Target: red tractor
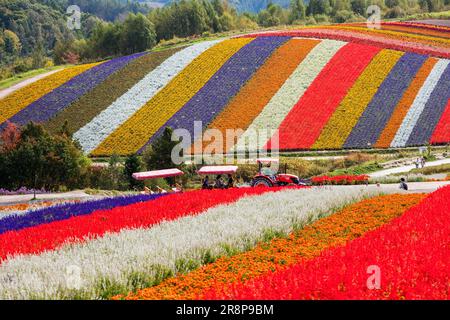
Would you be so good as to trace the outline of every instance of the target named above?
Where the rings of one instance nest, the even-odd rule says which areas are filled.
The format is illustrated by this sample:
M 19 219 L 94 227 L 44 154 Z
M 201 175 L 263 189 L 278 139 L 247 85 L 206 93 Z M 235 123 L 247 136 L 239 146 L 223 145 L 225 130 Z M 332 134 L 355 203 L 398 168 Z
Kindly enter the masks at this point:
M 297 176 L 285 173 L 281 174 L 276 174 L 277 170 L 272 169 L 272 163 L 279 163 L 279 160 L 275 159 L 266 158 L 257 159 L 258 167 L 258 174 L 253 178 L 252 183 L 253 187 L 263 186 L 268 187 L 280 186 L 299 185 L 307 185 L 307 182 L 300 180 Z

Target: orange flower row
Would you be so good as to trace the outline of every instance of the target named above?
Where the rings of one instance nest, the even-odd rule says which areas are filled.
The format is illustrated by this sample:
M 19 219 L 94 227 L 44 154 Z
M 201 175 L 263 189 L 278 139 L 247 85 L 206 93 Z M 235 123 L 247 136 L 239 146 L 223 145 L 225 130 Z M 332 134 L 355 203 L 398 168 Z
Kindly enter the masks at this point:
M 62 203 L 69 202 L 65 200 L 62 201 L 46 201 L 35 203 L 24 203 L 12 205 L 6 205 L 0 206 L 0 211 L 6 211 L 4 212 L 11 211 L 26 211 L 26 210 L 42 208 L 51 206 Z M 71 200 L 73 201 L 68 201 L 71 202 L 79 202 L 79 200 Z
M 212 288 L 240 281 L 245 281 L 259 276 L 272 270 L 281 269 L 299 262 L 302 259 L 311 259 L 318 256 L 323 250 L 342 245 L 351 240 L 361 236 L 367 232 L 373 230 L 399 216 L 408 209 L 421 201 L 426 196 L 417 194 L 403 195 L 398 194 L 375 197 L 347 207 L 337 213 L 317 221 L 313 224 L 291 234 L 285 238 L 276 238 L 268 242 L 261 243 L 253 250 L 230 257 L 222 257 L 212 263 L 190 273 L 165 280 L 157 286 L 138 291 L 136 294 L 132 293 L 125 297 L 117 296 L 112 299 L 128 299 L 132 300 L 143 299 L 159 300 L 164 299 L 194 299 L 200 297 Z
M 385 127 L 378 140 L 374 147 L 379 148 L 389 148 L 391 143 L 394 138 L 406 115 L 413 102 L 422 86 L 429 75 L 434 66 L 438 60 L 434 58 L 429 58 L 423 65 L 418 72 L 396 107 L 389 121 Z

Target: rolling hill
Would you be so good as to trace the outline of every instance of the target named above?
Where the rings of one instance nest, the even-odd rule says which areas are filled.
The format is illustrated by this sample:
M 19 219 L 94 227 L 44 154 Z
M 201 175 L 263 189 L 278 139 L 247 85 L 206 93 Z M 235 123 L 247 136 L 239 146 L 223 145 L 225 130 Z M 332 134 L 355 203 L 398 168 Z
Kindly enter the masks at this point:
M 313 27 L 277 32 L 267 32 L 231 38 L 200 42 L 186 47 L 123 57 L 100 63 L 70 67 L 29 85 L 0 100 L 0 123 L 3 128 L 8 121 L 21 125 L 31 121 L 41 123 L 51 131 L 57 131 L 67 119 L 70 129 L 86 153 L 96 156 L 109 155 L 113 153 L 126 154 L 138 152 L 160 135 L 165 127 L 182 128 L 194 135 L 194 121 L 202 121 L 202 129 L 217 129 L 225 133 L 227 129 L 242 129 L 232 148 L 240 150 L 242 143 L 257 129 L 278 129 L 281 151 L 404 147 L 450 143 L 450 28 L 416 23 L 384 23 L 381 30 L 370 29 L 361 24 Z M 260 142 L 259 148 L 272 148 L 272 139 Z

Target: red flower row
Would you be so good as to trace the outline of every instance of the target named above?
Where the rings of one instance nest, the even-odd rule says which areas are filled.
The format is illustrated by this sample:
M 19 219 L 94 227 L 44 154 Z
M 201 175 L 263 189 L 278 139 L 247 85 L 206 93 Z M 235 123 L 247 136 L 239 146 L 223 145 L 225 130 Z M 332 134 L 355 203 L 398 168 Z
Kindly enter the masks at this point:
M 311 180 L 314 185 L 335 184 L 350 184 L 363 183 L 367 183 L 369 179 L 369 175 L 342 175 L 340 176 L 321 176 L 313 177 Z
M 326 251 L 318 258 L 298 264 L 286 270 L 268 274 L 256 280 L 226 288 L 217 287 L 214 292 L 207 293 L 207 299 L 332 299 L 449 299 L 450 257 L 449 242 L 450 226 L 448 222 L 450 210 L 450 186 L 437 191 L 429 196 L 418 205 L 410 209 L 401 217 L 364 236 L 353 241 L 344 246 Z
M 283 188 L 244 188 L 242 189 L 216 190 L 202 190 L 170 195 L 148 202 L 134 204 L 109 210 L 98 210 L 89 215 L 73 217 L 67 220 L 59 221 L 28 228 L 17 231 L 11 231 L 0 235 L 0 262 L 15 255 L 22 254 L 37 254 L 47 250 L 52 250 L 68 243 L 83 242 L 89 239 L 100 237 L 106 233 L 112 233 L 127 229 L 149 227 L 163 221 L 168 221 L 189 215 L 196 215 L 214 206 L 235 202 L 242 197 L 261 194 L 271 191 L 278 191 Z
M 440 120 L 437 125 L 433 134 L 430 142 L 433 144 L 439 144 L 448 143 L 449 140 L 450 142 L 450 98 L 446 107 L 442 115 Z

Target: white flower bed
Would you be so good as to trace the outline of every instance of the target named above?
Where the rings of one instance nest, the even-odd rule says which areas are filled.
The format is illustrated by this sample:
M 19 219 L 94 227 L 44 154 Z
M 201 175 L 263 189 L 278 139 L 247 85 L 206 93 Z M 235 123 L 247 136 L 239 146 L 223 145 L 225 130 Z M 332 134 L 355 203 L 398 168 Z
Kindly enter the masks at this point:
M 33 256 L 18 256 L 5 261 L 0 267 L 0 299 L 51 298 L 55 299 L 79 297 L 88 298 L 98 298 L 105 289 L 100 285 L 100 279 L 124 290 L 135 290 L 130 281 L 137 273 L 151 279 L 157 274 L 153 266 L 159 266 L 177 272 L 177 263 L 182 259 L 200 261 L 206 249 L 214 255 L 225 254 L 224 245 L 239 249 L 245 249 L 259 241 L 266 230 L 290 232 L 296 223 L 310 222 L 318 218 L 320 214 L 328 214 L 345 205 L 379 193 L 383 189 L 364 186 L 350 186 L 336 188 L 328 187 L 288 190 L 244 198 L 232 204 L 214 207 L 199 215 L 162 223 L 149 229 L 124 230 L 117 234 L 109 234 L 101 238 L 83 243 L 68 245 L 61 249 Z M 73 280 L 65 271 L 73 266 L 82 270 L 78 290 L 71 290 L 68 286 Z
M 404 119 L 393 140 L 391 143 L 391 147 L 405 147 L 407 142 L 425 107 L 427 102 L 429 99 L 439 80 L 446 68 L 450 62 L 449 60 L 439 60 L 435 65 L 432 70 L 430 74 L 419 91 L 413 103 Z
M 90 153 L 105 139 L 120 126 L 130 117 L 150 100 L 178 74 L 197 57 L 208 49 L 221 41 L 221 40 L 203 42 L 193 45 L 174 54 L 146 76 L 123 95 L 74 134 L 74 139 L 78 140 L 86 153 Z
M 314 47 L 304 60 L 300 64 L 275 95 L 264 108 L 260 114 L 256 117 L 248 128 L 238 141 L 235 147 L 237 151 L 242 151 L 246 150 L 246 142 L 257 130 L 261 129 L 276 130 L 290 111 L 299 100 L 320 72 L 337 52 L 341 48 L 347 43 L 345 42 L 330 40 L 324 40 Z M 263 147 L 266 141 L 261 141 L 259 147 Z

